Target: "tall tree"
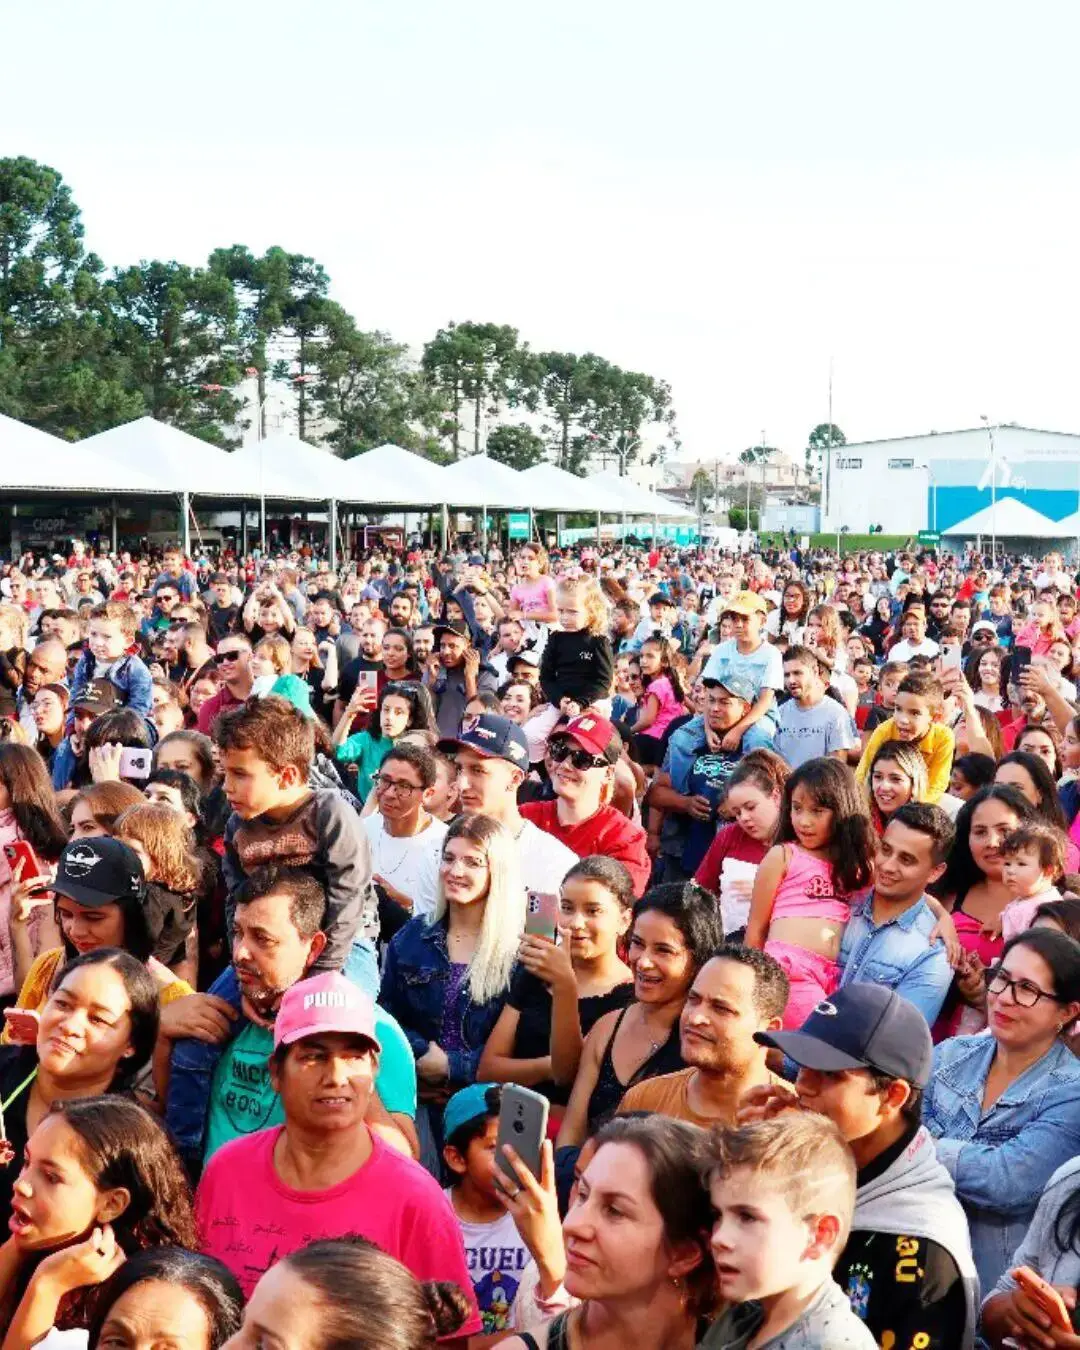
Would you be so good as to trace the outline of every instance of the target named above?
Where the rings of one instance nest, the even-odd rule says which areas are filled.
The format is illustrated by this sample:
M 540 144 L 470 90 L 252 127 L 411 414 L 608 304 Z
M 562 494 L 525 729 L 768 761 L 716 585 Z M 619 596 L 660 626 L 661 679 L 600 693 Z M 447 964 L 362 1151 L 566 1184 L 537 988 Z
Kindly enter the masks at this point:
M 117 317 L 117 341 L 128 362 L 131 377 L 152 416 L 219 444 L 230 444 L 242 404 L 231 392 L 240 379 L 235 327 L 236 302 L 231 283 L 219 274 L 173 262 L 143 262 L 116 273 L 110 287 Z
M 820 474 L 823 454 L 831 447 L 846 445 L 846 437 L 839 427 L 831 422 L 816 425 L 809 435 L 805 455 L 806 470 L 808 474 Z
M 666 434 L 674 435 L 675 419 L 670 386 L 666 382 L 639 372 L 629 372 L 596 357 L 588 383 L 591 406 L 587 415 L 592 430 L 598 441 L 600 453 L 617 459 L 620 476 L 625 476 L 627 466 L 640 454 L 644 431 L 652 424 L 663 425 Z
M 515 425 L 502 424 L 491 432 L 487 440 L 486 453 L 492 458 L 516 470 L 523 470 L 544 461 L 546 448 L 544 439 L 523 422 Z
M 444 397 L 452 415 L 451 439 L 454 459 L 460 458 L 462 422 L 461 417 L 464 404 L 472 404 L 473 453 L 480 453 L 484 412 L 496 412 L 500 400 L 509 399 L 513 388 L 516 399 L 516 379 L 521 368 L 517 330 L 509 326 L 468 321 L 441 329 L 423 350 L 422 367 L 429 379 Z
M 519 367 L 523 403 L 543 418 L 542 430 L 548 440 L 558 466 L 576 472 L 586 434 L 585 419 L 590 406 L 590 379 L 597 359 L 590 354 L 580 357 L 573 353 L 548 351 L 540 353 L 527 353 Z

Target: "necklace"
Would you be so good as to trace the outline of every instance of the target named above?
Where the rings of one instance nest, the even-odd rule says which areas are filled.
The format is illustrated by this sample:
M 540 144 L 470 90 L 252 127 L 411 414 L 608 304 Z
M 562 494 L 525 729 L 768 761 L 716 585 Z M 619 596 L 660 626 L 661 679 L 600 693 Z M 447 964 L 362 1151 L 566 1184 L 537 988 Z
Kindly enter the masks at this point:
M 401 851 L 396 860 L 391 864 L 386 848 L 387 841 L 393 837 L 388 835 L 384 832 L 383 837 L 380 841 L 378 867 L 379 873 L 384 877 L 393 877 L 405 863 L 409 856 L 412 841 L 415 836 L 409 836 L 401 841 Z

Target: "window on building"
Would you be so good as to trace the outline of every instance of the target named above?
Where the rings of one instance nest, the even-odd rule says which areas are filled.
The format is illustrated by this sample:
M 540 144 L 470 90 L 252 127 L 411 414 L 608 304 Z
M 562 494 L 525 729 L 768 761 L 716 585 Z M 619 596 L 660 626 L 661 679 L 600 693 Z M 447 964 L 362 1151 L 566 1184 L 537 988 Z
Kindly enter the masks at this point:
M 838 462 L 838 467 L 842 470 L 856 470 L 862 468 L 862 458 L 840 458 Z
M 888 468 L 891 470 L 906 470 L 914 468 L 914 458 L 891 458 L 888 462 Z

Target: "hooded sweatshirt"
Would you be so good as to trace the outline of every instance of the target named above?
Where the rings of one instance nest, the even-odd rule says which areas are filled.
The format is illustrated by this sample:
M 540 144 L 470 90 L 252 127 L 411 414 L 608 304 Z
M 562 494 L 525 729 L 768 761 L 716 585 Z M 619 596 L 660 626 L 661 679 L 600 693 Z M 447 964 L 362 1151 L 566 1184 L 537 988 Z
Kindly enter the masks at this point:
M 854 1310 L 866 1323 L 880 1345 L 890 1333 L 897 1347 L 917 1344 L 927 1350 L 973 1350 L 978 1306 L 978 1285 L 965 1214 L 956 1197 L 952 1179 L 936 1155 L 932 1136 L 921 1126 L 909 1132 L 859 1173 L 851 1235 L 835 1271 L 835 1280 L 846 1292 Z

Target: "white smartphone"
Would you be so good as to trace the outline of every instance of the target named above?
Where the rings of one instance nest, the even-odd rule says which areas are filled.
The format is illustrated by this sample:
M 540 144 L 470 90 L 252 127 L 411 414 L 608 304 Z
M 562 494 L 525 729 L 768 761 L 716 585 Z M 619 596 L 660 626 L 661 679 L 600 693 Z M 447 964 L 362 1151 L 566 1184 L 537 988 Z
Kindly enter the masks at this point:
M 136 747 L 124 747 L 121 751 L 119 763 L 119 770 L 121 778 L 126 778 L 144 780 L 150 778 L 152 763 L 152 752 L 147 749 Z
M 378 680 L 378 672 L 374 670 L 358 671 L 357 680 L 357 686 L 365 688 L 373 692 L 377 692 Z
M 961 646 L 956 645 L 941 648 L 940 661 L 942 671 L 949 670 L 961 670 L 963 658 Z

